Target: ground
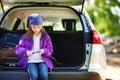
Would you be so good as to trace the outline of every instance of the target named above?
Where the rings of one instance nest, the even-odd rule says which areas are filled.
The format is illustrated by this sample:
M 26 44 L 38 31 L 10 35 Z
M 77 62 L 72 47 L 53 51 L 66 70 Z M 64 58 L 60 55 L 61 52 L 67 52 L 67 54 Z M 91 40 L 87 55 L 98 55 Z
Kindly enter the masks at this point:
M 107 63 L 106 76 L 107 80 L 120 80 L 120 54 L 115 54 L 107 53 Z

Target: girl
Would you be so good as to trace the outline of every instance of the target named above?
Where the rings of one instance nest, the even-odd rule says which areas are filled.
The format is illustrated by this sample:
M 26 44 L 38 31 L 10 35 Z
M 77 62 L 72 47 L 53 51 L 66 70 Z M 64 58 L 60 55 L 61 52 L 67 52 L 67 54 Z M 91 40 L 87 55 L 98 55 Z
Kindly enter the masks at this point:
M 22 58 L 19 62 L 18 65 L 23 67 L 24 68 L 28 67 L 27 68 L 27 69 L 30 75 L 30 79 L 33 80 L 38 80 L 38 76 L 40 75 L 42 80 L 48 80 L 48 67 L 51 71 L 53 68 L 53 64 L 50 58 L 50 56 L 51 56 L 53 52 L 53 48 L 52 43 L 50 37 L 42 26 L 43 21 L 43 17 L 39 14 L 34 13 L 34 14 L 29 15 L 28 18 L 29 24 L 28 28 L 27 33 L 22 36 L 20 40 L 18 45 L 16 47 L 16 54 L 20 56 L 22 56 Z

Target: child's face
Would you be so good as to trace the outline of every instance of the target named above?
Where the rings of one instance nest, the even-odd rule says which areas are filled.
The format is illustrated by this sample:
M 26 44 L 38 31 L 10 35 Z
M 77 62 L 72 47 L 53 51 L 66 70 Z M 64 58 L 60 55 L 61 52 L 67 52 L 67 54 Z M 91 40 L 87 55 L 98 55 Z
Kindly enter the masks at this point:
M 35 35 L 36 33 L 36 35 L 40 33 L 42 26 L 40 25 L 31 25 L 31 28 L 34 33 Z

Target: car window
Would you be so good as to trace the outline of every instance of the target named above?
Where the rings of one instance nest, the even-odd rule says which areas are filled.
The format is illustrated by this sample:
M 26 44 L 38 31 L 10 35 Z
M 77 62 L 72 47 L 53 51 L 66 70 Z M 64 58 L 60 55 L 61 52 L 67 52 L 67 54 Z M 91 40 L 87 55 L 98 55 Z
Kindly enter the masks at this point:
M 44 8 L 40 7 L 42 8 L 22 8 L 14 9 L 7 15 L 6 16 L 3 22 L 1 27 L 2 27 L 8 30 L 27 30 L 27 25 L 28 21 L 27 19 L 28 15 L 32 14 L 33 13 L 38 13 L 42 15 L 43 15 L 44 21 L 43 26 L 44 26 L 46 30 L 51 31 L 49 30 L 56 31 L 79 31 L 83 30 L 82 27 L 80 19 L 78 15 L 73 10 L 69 8 L 50 7 L 42 7 Z

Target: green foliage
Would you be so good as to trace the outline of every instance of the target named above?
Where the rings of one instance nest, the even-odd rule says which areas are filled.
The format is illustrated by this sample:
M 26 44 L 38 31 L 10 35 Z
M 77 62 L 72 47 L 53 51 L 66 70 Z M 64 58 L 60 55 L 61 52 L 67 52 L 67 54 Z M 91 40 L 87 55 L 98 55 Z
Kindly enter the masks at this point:
M 119 7 L 120 9 L 120 2 L 117 1 L 119 0 L 95 0 L 94 5 L 91 6 L 91 8 L 85 8 L 88 10 L 88 14 L 89 13 L 93 23 L 94 23 L 95 27 L 99 30 L 97 31 L 101 31 L 99 32 L 103 34 L 106 33 L 111 36 L 120 36 L 120 15 L 116 15 L 112 13 L 111 8 L 115 6 Z

